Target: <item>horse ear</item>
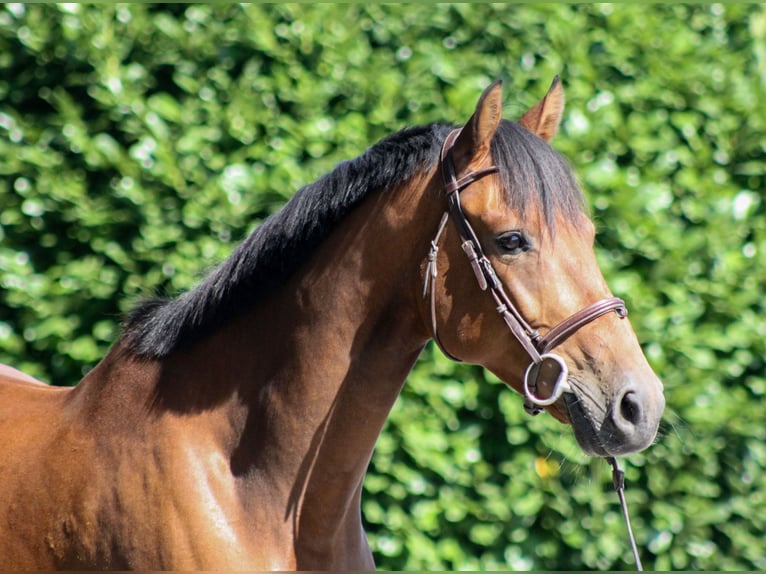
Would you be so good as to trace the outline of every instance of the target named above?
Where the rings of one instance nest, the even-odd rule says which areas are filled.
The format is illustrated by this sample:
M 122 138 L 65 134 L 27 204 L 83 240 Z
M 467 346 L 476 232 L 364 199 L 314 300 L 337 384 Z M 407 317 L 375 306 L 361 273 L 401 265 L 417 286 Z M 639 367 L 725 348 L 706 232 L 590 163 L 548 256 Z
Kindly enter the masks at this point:
M 563 113 L 565 99 L 563 90 L 559 77 L 556 75 L 546 96 L 524 114 L 517 122 L 544 140 L 549 142 L 556 135 Z
M 489 153 L 491 141 L 502 117 L 502 81 L 498 80 L 488 86 L 479 99 L 475 111 L 463 128 L 453 147 L 453 155 L 458 171 L 464 170 L 470 163 L 483 159 Z

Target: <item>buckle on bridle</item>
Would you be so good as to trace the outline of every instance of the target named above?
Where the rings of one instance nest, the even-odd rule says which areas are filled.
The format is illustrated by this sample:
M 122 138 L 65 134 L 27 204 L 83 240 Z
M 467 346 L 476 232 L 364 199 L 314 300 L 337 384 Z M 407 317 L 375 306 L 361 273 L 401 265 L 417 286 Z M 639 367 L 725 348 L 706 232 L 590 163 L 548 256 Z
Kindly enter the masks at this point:
M 481 265 L 482 261 L 479 256 L 472 240 L 469 239 L 462 242 L 461 246 L 468 259 L 478 283 L 479 286 L 482 291 L 486 290 L 488 285 L 486 277 Z

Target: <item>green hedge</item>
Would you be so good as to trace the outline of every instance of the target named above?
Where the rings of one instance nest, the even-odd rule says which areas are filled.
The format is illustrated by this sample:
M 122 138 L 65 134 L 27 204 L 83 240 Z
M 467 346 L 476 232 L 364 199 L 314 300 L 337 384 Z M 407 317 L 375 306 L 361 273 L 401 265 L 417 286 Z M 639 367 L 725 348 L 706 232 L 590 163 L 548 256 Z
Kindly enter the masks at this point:
M 562 76 L 568 99 L 565 123 L 555 144 L 577 168 L 599 229 L 597 255 L 613 290 L 629 302 L 632 321 L 655 369 L 665 381 L 668 407 L 658 444 L 627 461 L 628 498 L 646 567 L 658 569 L 766 569 L 766 423 L 764 360 L 766 257 L 766 113 L 766 9 L 759 5 L 241 5 L 3 5 L 0 16 L 0 359 L 56 384 L 73 384 L 100 359 L 118 334 L 120 318 L 140 297 L 158 291 L 174 294 L 193 285 L 263 218 L 276 210 L 300 187 L 394 130 L 435 120 L 464 121 L 483 87 L 498 76 L 505 81 L 506 117 L 516 117 L 543 94 L 554 75 Z M 451 363 L 429 346 L 414 370 L 378 444 L 366 484 L 363 511 L 378 565 L 389 569 L 621 569 L 632 565 L 606 463 L 582 456 L 568 429 L 548 417 L 526 418 L 519 398 L 481 369 Z

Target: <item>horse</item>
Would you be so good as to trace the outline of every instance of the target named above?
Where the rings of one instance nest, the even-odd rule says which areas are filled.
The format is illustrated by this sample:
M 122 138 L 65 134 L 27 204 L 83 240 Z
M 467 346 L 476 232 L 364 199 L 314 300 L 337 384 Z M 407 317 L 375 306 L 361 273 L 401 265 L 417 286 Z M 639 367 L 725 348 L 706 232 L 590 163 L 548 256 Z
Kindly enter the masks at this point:
M 53 389 L 8 366 L 0 370 L 0 562 L 2 569 L 248 569 L 370 570 L 375 566 L 363 527 L 360 505 L 363 481 L 375 442 L 416 358 L 432 338 L 449 357 L 485 367 L 522 395 L 530 413 L 545 411 L 571 428 L 585 454 L 607 458 L 643 450 L 653 443 L 664 406 L 662 385 L 645 358 L 621 300 L 611 295 L 592 250 L 595 233 L 582 192 L 567 162 L 549 145 L 563 117 L 564 93 L 557 77 L 544 97 L 514 122 L 502 118 L 502 84 L 488 85 L 463 127 L 440 122 L 395 132 L 298 191 L 281 210 L 264 221 L 195 287 L 178 297 L 147 299 L 126 316 L 121 334 L 103 359 L 74 387 Z

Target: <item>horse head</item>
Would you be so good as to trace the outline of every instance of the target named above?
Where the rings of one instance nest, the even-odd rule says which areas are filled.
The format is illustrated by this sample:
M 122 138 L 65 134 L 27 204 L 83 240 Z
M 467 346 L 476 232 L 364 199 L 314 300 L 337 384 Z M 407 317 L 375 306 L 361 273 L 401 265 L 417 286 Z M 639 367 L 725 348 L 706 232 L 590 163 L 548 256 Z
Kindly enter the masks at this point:
M 664 407 L 661 383 L 649 365 L 630 324 L 624 302 L 612 296 L 597 263 L 593 247 L 596 230 L 586 211 L 584 199 L 567 163 L 548 145 L 559 127 L 565 100 L 557 78 L 544 98 L 524 114 L 516 124 L 502 119 L 501 84 L 497 82 L 486 89 L 466 126 L 451 133 L 444 145 L 437 182 L 445 191 L 448 207 L 432 246 L 426 272 L 431 308 L 422 311 L 430 320 L 434 340 L 453 358 L 483 365 L 524 396 L 533 415 L 544 408 L 561 421 L 571 424 L 580 446 L 590 455 L 611 456 L 641 451 L 653 442 Z

